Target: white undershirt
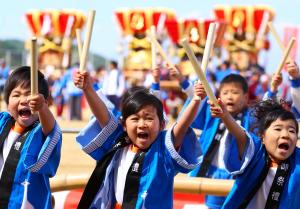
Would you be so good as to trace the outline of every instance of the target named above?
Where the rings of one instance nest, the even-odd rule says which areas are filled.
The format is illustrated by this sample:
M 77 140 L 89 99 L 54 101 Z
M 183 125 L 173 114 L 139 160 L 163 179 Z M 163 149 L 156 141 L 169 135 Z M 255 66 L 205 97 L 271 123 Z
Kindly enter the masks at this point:
M 274 179 L 277 169 L 276 167 L 271 167 L 268 172 L 267 176 L 263 183 L 252 199 L 249 203 L 246 209 L 254 209 L 265 208 L 266 202 Z
M 122 152 L 114 174 L 115 180 L 114 184 L 115 194 L 116 199 L 117 203 L 122 204 L 126 178 L 128 171 L 132 163 L 136 153 L 131 150 L 131 146 L 127 146 L 120 151 Z
M 225 169 L 224 157 L 225 155 L 225 146 L 226 138 L 227 138 L 229 133 L 227 128 L 226 128 L 223 135 L 222 136 L 220 140 L 220 143 L 218 148 L 214 156 L 211 164 L 219 168 L 224 169 Z M 241 126 L 241 121 L 239 120 L 235 121 Z
M 221 137 L 219 146 L 214 156 L 211 164 L 219 168 L 224 169 L 225 169 L 224 157 L 225 153 L 225 145 L 226 139 L 228 135 L 228 129 L 226 129 L 222 137 Z
M 11 149 L 14 143 L 18 138 L 20 135 L 21 134 L 12 130 L 9 133 L 8 137 L 5 140 L 3 146 L 3 150 L 4 151 L 0 152 L 0 161 L 3 162 L 3 163 L 0 168 L 0 178 L 1 180 L 3 168 L 6 160 Z

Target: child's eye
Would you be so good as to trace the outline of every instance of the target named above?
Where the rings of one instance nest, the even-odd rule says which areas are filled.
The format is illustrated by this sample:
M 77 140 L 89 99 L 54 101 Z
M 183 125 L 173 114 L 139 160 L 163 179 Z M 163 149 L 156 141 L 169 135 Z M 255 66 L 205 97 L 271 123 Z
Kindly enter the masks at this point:
M 297 132 L 293 129 L 290 129 L 289 132 L 294 134 L 295 133 Z
M 131 120 L 133 121 L 137 121 L 139 119 L 135 117 L 132 117 Z

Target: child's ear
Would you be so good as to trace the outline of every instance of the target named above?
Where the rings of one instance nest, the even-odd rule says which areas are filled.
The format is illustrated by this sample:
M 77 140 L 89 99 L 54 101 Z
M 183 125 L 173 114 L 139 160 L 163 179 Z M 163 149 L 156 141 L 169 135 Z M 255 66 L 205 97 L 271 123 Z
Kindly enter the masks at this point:
M 263 144 L 265 144 L 265 138 L 264 134 L 263 134 L 259 136 Z
M 122 125 L 125 132 L 126 132 L 126 124 L 122 117 L 122 115 L 119 120 Z
M 166 123 L 165 125 L 165 120 L 163 120 L 160 124 L 160 131 L 164 130 Z

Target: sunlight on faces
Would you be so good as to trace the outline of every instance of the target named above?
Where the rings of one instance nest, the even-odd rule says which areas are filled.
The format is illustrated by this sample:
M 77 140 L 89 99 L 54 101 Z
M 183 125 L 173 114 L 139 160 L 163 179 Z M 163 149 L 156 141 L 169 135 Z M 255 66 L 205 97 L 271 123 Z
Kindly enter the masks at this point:
M 221 101 L 225 104 L 228 111 L 230 113 L 233 115 L 235 115 L 243 111 L 243 109 L 247 106 L 248 100 L 248 94 L 244 92 L 240 84 L 236 83 L 225 83 L 227 84 L 222 84 L 220 91 L 219 98 L 220 96 Z
M 38 116 L 36 115 L 32 115 L 27 101 L 27 98 L 30 94 L 30 89 L 25 87 L 21 84 L 12 90 L 11 94 L 10 94 L 7 107 L 8 111 L 18 124 L 23 127 L 28 127 L 34 123 L 38 118 Z
M 285 120 L 277 119 L 276 121 L 272 122 L 270 126 L 267 128 L 262 137 L 263 142 L 265 145 L 267 151 L 273 162 L 278 163 L 286 159 L 290 156 L 291 156 L 295 149 L 297 140 L 296 125 L 294 121 L 290 119 L 289 120 Z
M 133 144 L 134 144 L 141 149 L 146 149 L 154 142 L 157 137 L 159 133 L 159 132 L 163 130 L 164 124 L 160 123 L 158 115 L 157 116 L 157 111 L 154 106 L 150 105 L 147 105 L 142 108 L 136 113 L 129 116 L 126 120 L 124 126 L 124 128 Z

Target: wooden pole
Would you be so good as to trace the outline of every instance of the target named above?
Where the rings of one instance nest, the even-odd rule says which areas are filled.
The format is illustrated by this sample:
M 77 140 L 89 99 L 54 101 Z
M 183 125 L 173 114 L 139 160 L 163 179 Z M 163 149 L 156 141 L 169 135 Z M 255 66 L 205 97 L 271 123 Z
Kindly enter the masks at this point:
M 80 29 L 76 29 L 76 36 L 77 40 L 78 54 L 78 58 L 80 61 L 82 54 L 82 43 L 80 33 L 81 32 Z
M 271 21 L 267 23 L 267 24 L 269 28 L 277 43 L 283 52 L 285 49 L 284 44 L 282 42 L 278 33 L 273 25 Z M 292 62 L 293 61 L 289 55 L 287 59 L 288 62 Z
M 192 194 L 207 194 L 219 196 L 226 196 L 230 191 L 235 180 L 214 179 L 194 177 L 188 177 L 177 175 L 174 180 L 174 191 L 176 192 Z M 91 174 L 80 174 L 78 175 L 59 175 L 54 178 L 50 180 L 51 190 L 53 192 L 82 188 L 84 188 Z
M 81 71 L 85 70 L 87 59 L 89 51 L 90 42 L 92 33 L 93 26 L 95 14 L 96 12 L 95 10 L 91 10 L 89 13 L 88 17 L 87 24 L 85 39 L 82 50 L 82 53 L 80 59 L 80 64 L 79 71 Z
M 296 39 L 294 38 L 295 37 L 291 38 L 289 42 L 287 47 L 284 52 L 281 60 L 276 71 L 275 72 L 276 74 L 280 74 L 285 63 L 292 48 L 294 44 Z
M 205 178 L 195 177 L 197 178 L 191 177 L 186 177 L 176 176 L 174 182 L 174 190 L 175 192 L 192 194 L 200 194 L 204 193 L 210 195 L 222 196 L 226 196 L 230 191 L 233 185 L 234 181 L 233 180 L 215 179 Z
M 155 69 L 156 67 L 156 55 L 157 57 L 156 52 L 156 48 L 155 44 L 151 41 L 151 52 L 152 58 L 151 56 L 152 60 L 152 69 Z M 153 37 L 156 37 L 156 30 L 155 26 L 151 26 L 150 28 L 150 32 Z
M 209 28 L 204 50 L 203 57 L 201 64 L 201 70 L 202 68 L 203 72 L 206 72 L 207 67 L 209 60 L 209 58 L 211 54 L 211 50 L 213 49 L 213 45 L 216 29 L 216 23 L 211 23 L 209 26 Z
M 219 107 L 219 105 L 217 102 L 217 100 L 211 88 L 210 87 L 208 82 L 205 76 L 203 71 L 200 66 L 195 55 L 186 39 L 182 39 L 184 40 L 181 40 L 181 43 L 186 52 L 186 53 L 190 60 L 193 67 L 193 68 L 198 76 L 198 77 L 202 83 L 209 99 L 210 100 L 211 100 L 216 107 Z M 210 56 L 206 56 L 206 59 L 210 58 L 208 57 Z M 201 61 L 207 62 L 207 59 L 206 61 L 204 60 Z M 209 45 L 210 47 L 213 45 Z M 209 51 L 211 50 L 206 50 Z M 204 55 L 203 58 L 204 59 Z
M 150 38 L 151 42 L 151 44 L 156 46 L 156 49 L 163 58 L 171 68 L 175 68 L 174 64 L 169 60 L 166 54 L 163 50 L 161 46 L 155 37 L 152 37 L 154 36 L 150 33 L 148 33 L 148 37 Z
M 37 95 L 38 93 L 38 60 L 37 43 L 37 39 L 36 37 L 32 37 L 31 42 L 30 48 L 31 58 L 31 76 L 30 80 L 31 84 L 31 95 Z M 32 111 L 32 114 L 34 114 L 36 113 Z

